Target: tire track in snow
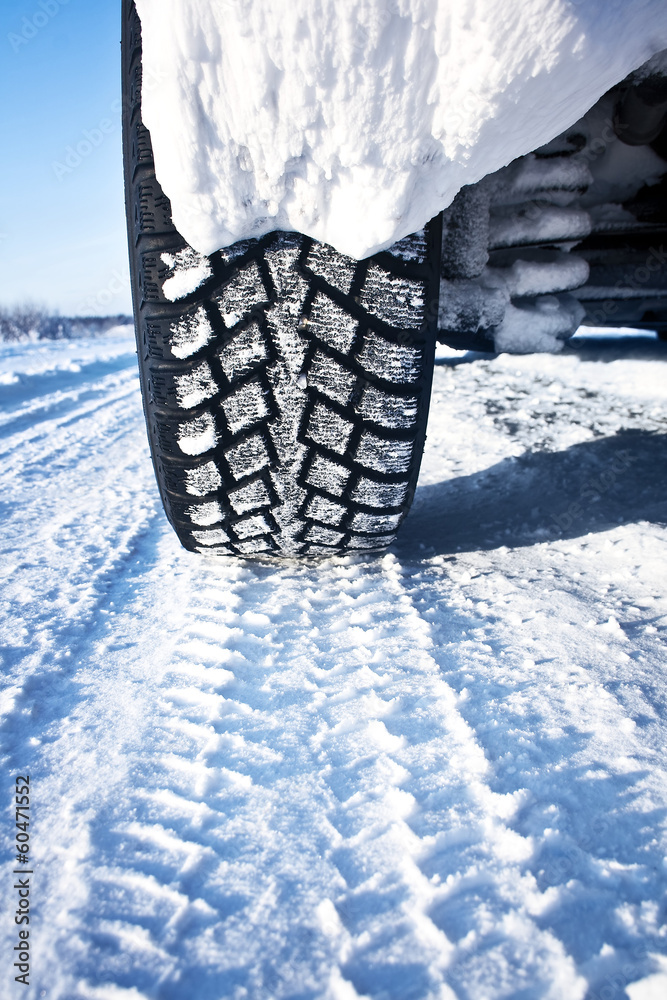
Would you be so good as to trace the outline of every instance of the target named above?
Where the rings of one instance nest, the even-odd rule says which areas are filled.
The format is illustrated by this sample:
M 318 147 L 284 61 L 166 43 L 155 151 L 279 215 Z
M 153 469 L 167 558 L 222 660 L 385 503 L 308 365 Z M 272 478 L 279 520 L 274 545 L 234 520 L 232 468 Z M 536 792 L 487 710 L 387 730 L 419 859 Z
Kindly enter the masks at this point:
M 518 833 L 530 849 L 500 879 L 494 894 L 475 877 L 453 880 L 450 905 L 435 920 L 460 946 L 460 956 L 450 972 L 458 995 L 473 998 L 483 985 L 479 979 L 480 952 L 490 949 L 483 977 L 517 983 L 521 969 L 531 969 L 526 957 L 506 955 L 507 943 L 496 940 L 513 907 L 523 919 L 526 915 L 575 962 L 581 976 L 576 990 L 561 983 L 554 995 L 602 995 L 615 976 L 627 982 L 652 972 L 649 951 L 659 953 L 664 947 L 655 900 L 664 896 L 667 883 L 663 867 L 667 777 L 665 766 L 664 683 L 655 678 L 655 663 L 664 662 L 664 651 L 649 632 L 643 643 L 630 644 L 615 618 L 614 591 L 638 614 L 622 546 L 616 556 L 617 572 L 600 574 L 598 540 L 592 538 L 581 548 L 566 543 L 543 549 L 540 560 L 524 550 L 501 552 L 491 557 L 475 553 L 450 563 L 438 560 L 429 568 L 428 583 L 417 574 L 413 590 L 437 609 L 443 675 L 459 696 L 460 710 L 489 761 L 489 783 L 495 799 L 517 802 L 506 818 L 511 837 Z M 464 844 L 461 869 L 493 871 L 493 858 L 481 859 Z M 586 578 L 577 584 L 562 575 L 562 560 L 575 553 Z M 636 726 L 637 707 L 657 730 L 653 742 Z M 462 609 L 475 616 L 462 634 L 454 611 Z M 599 624 L 589 618 L 596 605 L 592 589 L 607 596 L 598 611 Z M 663 558 L 664 542 L 656 532 L 656 560 Z M 525 982 L 534 991 L 540 978 L 533 972 Z M 655 709 L 641 694 L 653 687 Z M 645 575 L 651 577 L 649 545 Z M 607 578 L 617 583 L 608 595 Z
M 40 400 L 41 405 L 38 412 L 29 412 L 0 426 L 4 440 L 0 440 L 0 455 L 11 458 L 11 465 L 5 457 L 4 470 L 15 474 L 29 463 L 47 460 L 51 463 L 58 457 L 54 437 L 59 437 L 61 447 L 67 448 L 75 441 L 81 444 L 96 441 L 104 431 L 111 430 L 118 436 L 126 432 L 125 421 L 117 419 L 124 412 L 134 418 L 134 407 L 117 406 L 129 402 L 135 403 L 139 380 L 134 370 L 119 375 L 115 375 L 75 393 Z M 102 422 L 106 411 L 111 411 Z
M 42 421 L 36 411 L 37 425 L 17 433 L 3 427 L 0 473 L 0 515 L 4 527 L 0 562 L 3 674 L 16 696 L 24 679 L 32 691 L 26 702 L 34 705 L 48 684 L 48 674 L 62 672 L 77 655 L 86 656 L 90 632 L 99 630 L 95 616 L 105 599 L 108 583 L 130 557 L 134 546 L 155 517 L 154 489 L 146 459 L 147 449 L 140 422 L 141 411 L 136 392 L 136 370 L 132 368 L 80 387 L 66 412 Z M 9 715 L 25 712 L 25 696 L 17 707 L 14 696 L 5 695 L 4 726 L 15 725 Z M 94 400 L 80 400 L 92 392 Z
M 655 960 L 632 951 L 639 942 L 660 955 L 659 904 L 665 882 L 661 857 L 664 739 L 658 727 L 649 747 L 629 725 L 633 705 L 659 715 L 665 692 L 649 686 L 651 667 L 662 662 L 658 643 L 664 599 L 643 612 L 648 583 L 631 577 L 594 596 L 604 535 L 585 558 L 559 543 L 516 551 L 478 552 L 448 560 L 351 559 L 311 566 L 210 562 L 182 553 L 158 516 L 138 399 L 90 409 L 76 424 L 53 428 L 51 461 L 46 439 L 25 446 L 41 458 L 0 483 L 25 510 L 15 516 L 3 554 L 11 667 L 1 734 L 15 747 L 9 766 L 28 766 L 39 778 L 34 844 L 40 890 L 35 926 L 35 987 L 56 1000 L 161 1000 L 280 997 L 375 998 L 582 998 L 600 993 L 615 975 L 634 981 L 656 970 Z M 612 615 L 624 631 L 628 615 L 656 629 L 628 647 L 613 629 Z M 647 579 L 659 580 L 662 537 L 657 528 L 646 540 Z M 602 816 L 605 855 L 595 853 Z M 618 684 L 615 667 L 625 671 L 632 687 Z M 575 565 L 590 581 L 573 582 Z
M 159 732 L 144 732 L 132 764 L 139 778 L 128 801 L 105 811 L 104 832 L 91 833 L 94 863 L 87 874 L 95 904 L 76 921 L 80 955 L 94 954 L 95 973 L 140 990 L 159 980 L 161 997 L 178 996 L 183 975 L 205 997 L 219 994 L 287 997 L 299 990 L 316 996 L 449 997 L 448 970 L 458 955 L 432 914 L 441 912 L 464 884 L 484 883 L 488 893 L 509 896 L 531 844 L 507 826 L 522 798 L 493 794 L 486 781 L 488 765 L 433 657 L 430 629 L 408 598 L 395 557 L 387 556 L 380 565 L 352 559 L 317 570 L 221 566 L 178 573 L 168 612 L 178 642 L 153 694 L 162 700 Z M 530 975 L 545 983 L 544 996 L 583 995 L 573 968 L 556 940 L 537 926 L 522 906 L 524 893 L 516 888 L 503 940 Z M 453 844 L 476 854 L 477 869 L 450 870 Z M 68 962 L 87 983 L 80 996 L 94 996 L 91 965 L 69 953 Z
M 542 997 L 580 996 L 581 984 L 559 941 L 540 929 L 525 908 L 526 897 L 540 895 L 530 891 L 521 878 L 521 864 L 531 851 L 531 842 L 511 829 L 510 822 L 522 804 L 522 794 L 504 795 L 493 792 L 488 781 L 494 776 L 477 736 L 462 717 L 456 692 L 443 680 L 437 649 L 423 615 L 434 607 L 416 610 L 408 591 L 424 592 L 414 581 L 415 568 L 404 569 L 392 556 L 384 558 L 388 590 L 397 595 L 406 617 L 414 619 L 406 632 L 424 634 L 425 668 L 428 672 L 428 697 L 412 690 L 412 704 L 404 699 L 399 716 L 405 745 L 393 757 L 412 777 L 402 787 L 413 794 L 414 804 L 406 817 L 410 838 L 402 854 L 412 860 L 418 912 L 428 918 L 431 942 L 440 944 L 440 955 L 435 948 L 430 965 L 442 966 L 445 983 L 461 987 L 460 976 L 453 971 L 466 959 L 467 947 L 474 944 L 478 953 L 485 934 L 491 929 L 497 942 L 500 928 L 504 950 L 508 953 L 510 977 L 494 969 L 495 991 L 490 993 L 488 979 L 473 986 L 469 996 L 504 995 L 503 979 L 516 981 L 516 969 L 522 967 L 524 980 Z M 503 896 L 510 904 L 497 921 L 489 921 L 489 913 L 478 915 L 469 928 L 468 941 L 462 943 L 459 935 L 445 936 L 453 930 L 451 918 L 463 885 L 481 881 L 490 900 Z M 403 982 L 396 977 L 396 967 L 384 958 L 381 943 L 376 955 L 363 948 L 359 964 L 361 984 L 385 983 L 385 996 L 427 996 L 426 986 L 411 968 Z M 376 864 L 374 857 L 366 870 L 371 877 Z M 441 995 L 466 996 L 448 989 Z M 443 956 L 442 940 L 449 942 Z
M 63 364 L 61 354 L 67 351 L 84 354 L 91 345 L 75 341 L 60 344 L 42 345 L 44 354 L 42 358 L 34 355 L 29 361 L 26 355 L 39 344 L 29 344 L 27 353 L 15 352 L 14 360 L 18 363 L 19 371 L 12 371 L 12 357 L 5 356 L 2 360 L 9 371 L 0 374 L 2 389 L 1 420 L 11 420 L 15 414 L 24 412 L 25 407 L 35 407 L 35 413 L 51 399 L 85 390 L 90 385 L 129 368 L 136 368 L 136 349 L 133 343 L 133 332 L 127 338 L 117 341 L 110 340 L 93 347 L 93 354 L 87 358 L 71 359 Z M 100 357 L 96 352 L 101 349 L 108 351 L 107 356 Z

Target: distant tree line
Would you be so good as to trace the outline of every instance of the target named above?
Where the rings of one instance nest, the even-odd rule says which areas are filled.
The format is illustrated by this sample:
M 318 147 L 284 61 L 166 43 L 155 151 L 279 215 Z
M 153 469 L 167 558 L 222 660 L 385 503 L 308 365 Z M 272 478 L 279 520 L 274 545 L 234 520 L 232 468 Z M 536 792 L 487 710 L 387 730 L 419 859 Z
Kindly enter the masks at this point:
M 47 340 L 70 339 L 80 337 L 102 335 L 114 326 L 132 323 L 132 318 L 125 315 L 90 317 L 68 317 L 52 314 L 39 306 L 25 305 L 9 309 L 0 307 L 0 341 Z

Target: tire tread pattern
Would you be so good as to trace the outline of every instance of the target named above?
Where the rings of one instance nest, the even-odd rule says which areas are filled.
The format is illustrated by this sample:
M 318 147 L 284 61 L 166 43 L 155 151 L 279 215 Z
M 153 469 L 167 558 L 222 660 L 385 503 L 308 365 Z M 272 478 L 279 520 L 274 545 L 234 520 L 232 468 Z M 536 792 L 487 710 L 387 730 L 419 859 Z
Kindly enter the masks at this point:
M 151 452 L 165 511 L 183 545 L 190 550 L 217 554 L 306 556 L 383 548 L 391 542 L 412 501 L 424 442 L 436 335 L 441 227 L 437 218 L 424 231 L 365 261 L 354 261 L 304 236 L 279 232 L 242 242 L 204 258 L 189 247 L 172 224 L 170 206 L 156 179 L 149 133 L 141 121 L 141 29 L 133 0 L 123 0 L 124 147 L 129 244 L 141 384 Z

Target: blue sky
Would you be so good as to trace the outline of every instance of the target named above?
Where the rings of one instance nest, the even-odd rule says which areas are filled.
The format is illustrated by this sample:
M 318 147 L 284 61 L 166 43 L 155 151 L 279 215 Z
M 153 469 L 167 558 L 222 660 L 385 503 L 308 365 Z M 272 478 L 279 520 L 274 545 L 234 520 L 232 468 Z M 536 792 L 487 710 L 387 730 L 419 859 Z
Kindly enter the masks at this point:
M 0 307 L 32 300 L 64 314 L 106 314 L 131 311 L 123 198 L 120 110 L 120 0 L 0 0 L 0 134 L 3 140 L 0 161 Z

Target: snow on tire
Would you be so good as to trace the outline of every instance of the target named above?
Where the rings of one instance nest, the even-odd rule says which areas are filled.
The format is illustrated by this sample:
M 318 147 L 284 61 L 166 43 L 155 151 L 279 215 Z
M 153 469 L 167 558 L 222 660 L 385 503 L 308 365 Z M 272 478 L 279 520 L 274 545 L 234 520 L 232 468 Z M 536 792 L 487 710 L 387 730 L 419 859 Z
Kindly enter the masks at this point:
M 439 219 L 369 260 L 355 261 L 300 234 L 277 233 L 238 243 L 204 258 L 186 244 L 172 224 L 169 203 L 156 180 L 149 133 L 141 123 L 141 31 L 133 1 L 123 4 L 124 147 L 126 198 L 135 319 L 143 399 L 154 466 L 166 513 L 184 546 L 190 550 L 251 556 L 256 554 L 305 555 L 384 548 L 391 542 L 413 498 L 425 436 L 437 328 L 441 226 Z

